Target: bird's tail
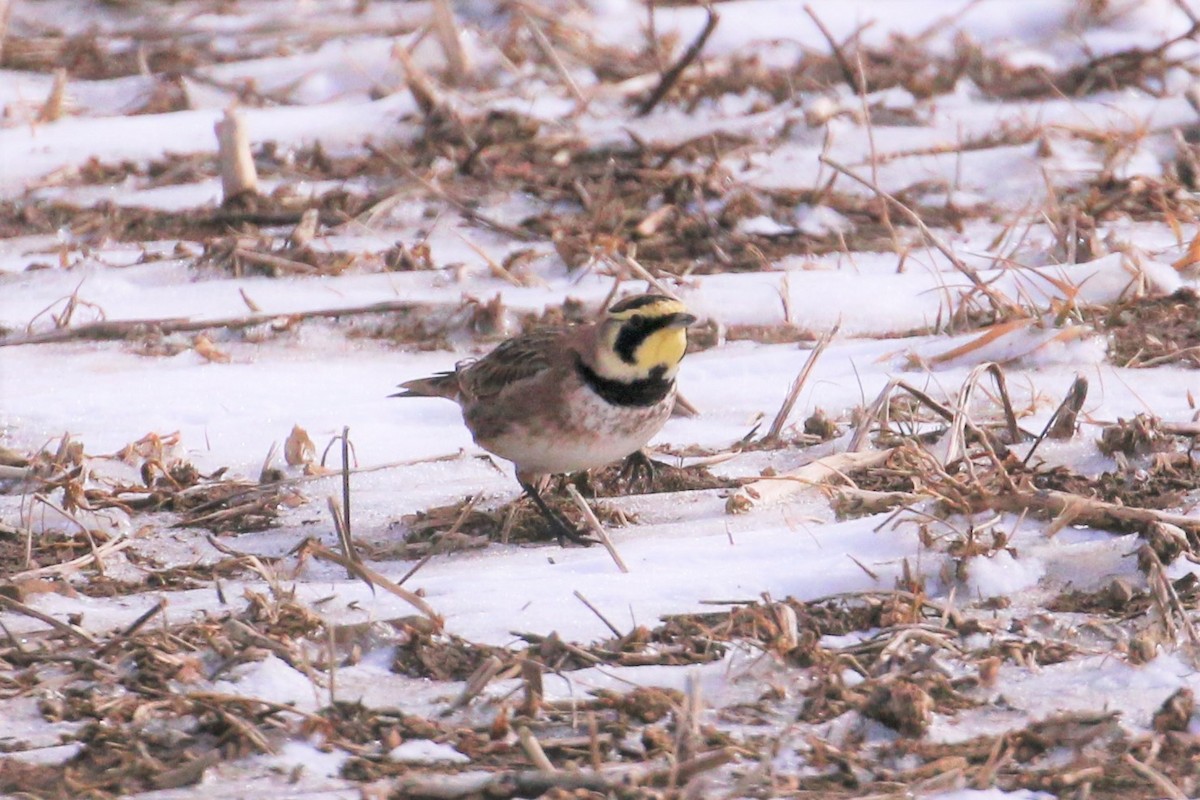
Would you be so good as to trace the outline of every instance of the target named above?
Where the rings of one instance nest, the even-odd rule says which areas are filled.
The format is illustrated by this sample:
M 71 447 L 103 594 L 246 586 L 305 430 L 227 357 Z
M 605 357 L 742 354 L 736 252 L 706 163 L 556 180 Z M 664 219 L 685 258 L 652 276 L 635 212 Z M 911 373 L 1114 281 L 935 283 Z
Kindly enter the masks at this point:
M 424 378 L 411 380 L 400 384 L 398 388 L 405 390 L 388 396 L 390 397 L 442 397 L 453 400 L 457 400 L 460 390 L 457 373 L 453 371 L 448 371 Z

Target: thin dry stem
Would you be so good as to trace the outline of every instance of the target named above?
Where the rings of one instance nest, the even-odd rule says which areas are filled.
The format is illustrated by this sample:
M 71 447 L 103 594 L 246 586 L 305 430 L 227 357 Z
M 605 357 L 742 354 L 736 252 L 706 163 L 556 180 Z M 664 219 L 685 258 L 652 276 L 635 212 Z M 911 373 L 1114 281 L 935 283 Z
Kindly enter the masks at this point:
M 607 619 L 598 608 L 591 603 L 583 594 L 576 590 L 573 593 L 575 597 L 587 607 L 619 640 L 623 635 L 620 630 Z
M 434 0 L 433 7 L 432 30 L 447 60 L 447 77 L 452 84 L 461 85 L 469 80 L 473 71 L 473 64 L 462 42 L 459 24 L 456 19 L 449 0 Z
M 608 552 L 619 569 L 622 573 L 629 573 L 628 568 L 605 530 L 586 501 L 573 485 L 568 484 L 567 489 L 569 495 L 584 516 L 585 520 L 590 532 L 596 536 Z
M 553 773 L 558 771 L 546 755 L 536 737 L 527 726 L 520 726 L 517 731 L 520 744 L 533 765 L 538 771 Z
M 588 105 L 588 101 L 547 36 L 525 10 L 521 7 L 520 14 L 523 23 L 532 36 L 539 49 L 547 60 L 551 63 L 570 93 L 575 99 L 578 105 L 576 110 L 583 110 Z
M 801 370 L 793 382 L 790 389 L 764 438 L 764 442 L 773 442 L 777 441 L 796 403 L 801 392 L 817 362 L 840 327 L 836 325 L 823 334 L 809 354 Z
M 720 16 L 710 5 L 706 5 L 707 19 L 700 33 L 678 60 L 662 75 L 660 81 L 651 93 L 638 107 L 637 116 L 643 117 L 649 114 L 662 100 L 679 79 L 684 71 L 697 59 L 720 20 Z
M 962 261 L 944 241 L 926 226 L 924 222 L 916 212 L 872 181 L 858 175 L 843 165 L 823 154 L 818 159 L 837 172 L 861 184 L 892 205 L 911 220 L 925 239 L 947 258 L 954 268 L 969 279 L 976 288 L 987 297 L 995 313 L 1002 317 L 1012 316 L 1020 310 L 1014 308 L 1010 302 L 997 295 L 979 275 L 977 271 Z

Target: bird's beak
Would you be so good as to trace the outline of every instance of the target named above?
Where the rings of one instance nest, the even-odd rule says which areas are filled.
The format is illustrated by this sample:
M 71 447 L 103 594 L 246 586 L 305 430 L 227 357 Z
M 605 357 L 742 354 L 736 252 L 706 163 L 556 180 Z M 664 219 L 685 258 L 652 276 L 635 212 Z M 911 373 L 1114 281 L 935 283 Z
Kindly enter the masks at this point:
M 678 312 L 672 315 L 671 326 L 683 328 L 692 325 L 697 321 L 697 317 L 689 313 L 683 312 Z

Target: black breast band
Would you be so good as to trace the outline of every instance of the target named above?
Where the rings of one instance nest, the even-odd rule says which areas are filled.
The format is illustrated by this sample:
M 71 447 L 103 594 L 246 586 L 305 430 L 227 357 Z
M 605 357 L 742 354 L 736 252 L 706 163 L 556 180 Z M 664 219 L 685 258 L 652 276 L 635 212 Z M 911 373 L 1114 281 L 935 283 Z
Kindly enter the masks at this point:
M 630 407 L 647 407 L 655 405 L 664 400 L 674 386 L 674 380 L 664 378 L 665 369 L 660 366 L 652 370 L 650 377 L 629 382 L 603 378 L 584 363 L 580 357 L 576 356 L 576 370 L 585 383 L 606 401 L 616 405 Z

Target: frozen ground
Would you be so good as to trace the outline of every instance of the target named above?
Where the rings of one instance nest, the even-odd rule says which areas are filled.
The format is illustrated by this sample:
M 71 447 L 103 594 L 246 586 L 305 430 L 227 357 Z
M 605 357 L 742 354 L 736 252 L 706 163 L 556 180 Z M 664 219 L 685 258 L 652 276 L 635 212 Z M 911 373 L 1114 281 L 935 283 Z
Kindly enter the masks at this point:
M 1200 166 L 1194 94 L 1197 24 L 1187 0 L 928 3 L 902 0 L 725 1 L 698 57 L 645 115 L 637 111 L 706 27 L 705 7 L 628 2 L 454 3 L 452 26 L 439 30 L 434 4 L 188 1 L 96 4 L 48 0 L 11 6 L 0 66 L 0 792 L 24 796 L 247 797 L 476 796 L 486 788 L 494 797 L 578 789 L 589 796 L 794 797 L 934 796 L 947 800 L 1192 796 L 1200 789 L 1196 658 L 1197 468 L 1196 187 Z M 606 496 L 597 501 L 626 573 L 606 550 L 499 537 L 517 488 L 508 465 L 481 458 L 452 403 L 388 399 L 396 384 L 443 369 L 541 321 L 591 314 L 611 295 L 647 286 L 639 264 L 701 317 L 679 384 L 697 414 L 675 416 L 651 445 L 657 457 L 696 476 L 705 465 L 724 487 Z M 259 171 L 259 198 L 224 204 L 213 124 L 236 105 Z M 371 574 L 418 592 L 426 609 L 324 557 L 339 546 L 326 498 L 342 498 L 338 437 L 349 429 L 351 529 Z M 835 329 L 776 438 L 764 437 L 821 334 Z M 1064 438 L 1036 439 L 1081 376 L 1088 392 Z M 998 364 L 1019 431 L 1014 438 L 986 364 Z M 315 454 L 284 459 L 294 425 L 308 432 Z M 293 231 L 308 208 L 320 210 L 310 242 Z M 540 766 L 523 730 L 541 740 L 556 773 Z M 828 458 L 833 470 L 814 480 L 811 462 Z M 805 425 L 819 408 L 833 426 Z

